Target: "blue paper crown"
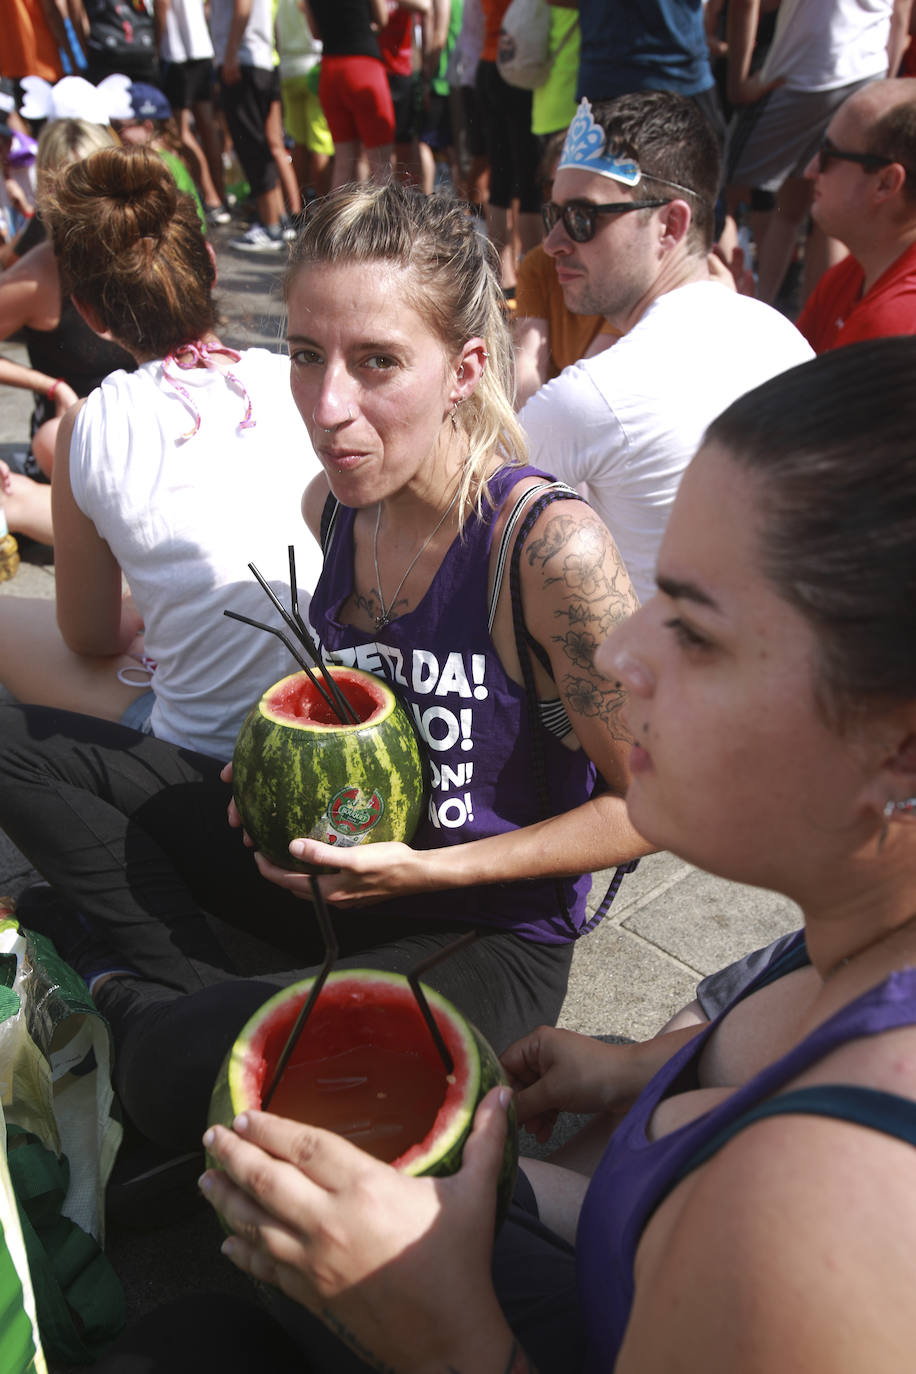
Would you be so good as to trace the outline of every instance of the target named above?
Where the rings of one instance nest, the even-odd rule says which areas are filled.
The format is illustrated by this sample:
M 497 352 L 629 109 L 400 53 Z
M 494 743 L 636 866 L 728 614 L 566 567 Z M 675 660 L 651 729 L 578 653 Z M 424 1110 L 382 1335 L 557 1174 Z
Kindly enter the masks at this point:
M 630 187 L 638 185 L 642 175 L 638 164 L 631 159 L 619 158 L 606 151 L 606 136 L 601 127 L 595 122 L 588 99 L 583 98 L 567 133 L 557 170 L 568 168 L 591 172 L 608 177 Z

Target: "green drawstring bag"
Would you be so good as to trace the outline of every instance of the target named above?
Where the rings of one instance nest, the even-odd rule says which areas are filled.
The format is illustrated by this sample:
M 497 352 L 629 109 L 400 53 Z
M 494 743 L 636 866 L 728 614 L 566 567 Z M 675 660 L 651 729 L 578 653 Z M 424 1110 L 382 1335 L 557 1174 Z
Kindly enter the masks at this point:
M 121 1138 L 121 1127 L 112 1114 L 111 1043 L 109 1028 L 95 1007 L 82 980 L 58 955 L 47 938 L 21 928 L 15 920 L 0 921 L 0 1102 L 7 1125 L 6 1160 L 16 1197 L 34 1293 L 41 1339 L 48 1357 L 66 1363 L 90 1363 L 124 1325 L 125 1307 L 122 1288 L 103 1250 L 105 1189 Z

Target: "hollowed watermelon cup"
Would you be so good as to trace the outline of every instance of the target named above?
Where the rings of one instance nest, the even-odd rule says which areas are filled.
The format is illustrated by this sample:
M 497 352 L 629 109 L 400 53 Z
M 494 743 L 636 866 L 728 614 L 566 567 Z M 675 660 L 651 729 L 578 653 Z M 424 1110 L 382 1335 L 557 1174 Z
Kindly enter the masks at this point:
M 495 1054 L 483 1036 L 445 998 L 423 984 L 423 989 L 454 1066 L 448 1074 L 406 977 L 376 970 L 343 970 L 329 974 L 270 1101 L 270 1112 L 334 1131 L 406 1174 L 442 1177 L 457 1171 L 478 1103 L 490 1088 L 507 1080 Z M 209 1122 L 229 1125 L 239 1112 L 261 1106 L 262 1096 L 315 980 L 298 982 L 276 994 L 248 1021 L 223 1063 L 210 1103 Z M 505 1215 L 514 1185 L 519 1152 L 514 1106 L 510 1106 L 508 1135 L 498 1182 L 497 1221 Z
M 248 714 L 240 730 L 233 755 L 233 793 L 244 827 L 258 849 L 280 867 L 315 873 L 314 867 L 294 859 L 287 849 L 292 838 L 307 837 L 342 847 L 389 840 L 409 842 L 418 825 L 424 801 L 424 767 L 412 720 L 388 684 L 375 675 L 335 665 L 328 669 L 358 716 L 358 724 L 342 724 L 304 671 L 292 674 L 269 688 Z

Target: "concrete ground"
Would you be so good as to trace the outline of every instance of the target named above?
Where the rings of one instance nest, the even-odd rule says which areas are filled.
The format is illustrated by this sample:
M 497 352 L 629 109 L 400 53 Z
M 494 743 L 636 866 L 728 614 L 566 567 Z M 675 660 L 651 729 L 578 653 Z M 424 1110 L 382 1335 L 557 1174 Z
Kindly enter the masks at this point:
M 781 896 L 716 879 L 664 852 L 644 860 L 635 874 L 627 877 L 606 919 L 576 947 L 569 989 L 559 1024 L 592 1035 L 642 1038 L 652 1034 L 676 1009 L 692 998 L 698 979 L 801 924 L 796 907 Z M 112 1227 L 108 1251 L 124 1281 L 132 1316 L 190 1289 L 223 1288 L 248 1294 L 249 1286 L 218 1254 L 219 1235 L 212 1216 L 201 1211 L 152 1234 Z M 283 324 L 278 285 L 283 259 L 239 256 L 225 246 L 236 228 L 213 233 L 220 273 L 221 335 L 229 344 L 279 347 Z M 0 457 L 26 444 L 30 396 L 0 387 Z M 15 578 L 0 585 L 0 596 L 54 596 L 54 569 L 33 550 Z M 34 876 L 26 860 L 0 832 L 0 893 L 18 893 Z M 16 343 L 4 343 L 1 353 L 25 361 L 24 349 Z M 595 892 L 603 896 L 602 875 L 596 875 Z

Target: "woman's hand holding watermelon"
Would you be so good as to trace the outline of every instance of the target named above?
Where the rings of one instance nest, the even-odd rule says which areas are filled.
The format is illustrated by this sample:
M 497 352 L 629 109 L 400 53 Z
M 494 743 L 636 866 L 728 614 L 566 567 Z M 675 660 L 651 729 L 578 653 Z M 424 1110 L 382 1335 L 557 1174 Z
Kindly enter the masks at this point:
M 559 1112 L 622 1114 L 666 1060 L 704 1027 L 697 1023 L 678 1031 L 662 1034 L 649 1041 L 623 1045 L 609 1044 L 565 1029 L 541 1026 L 508 1047 L 499 1058 L 515 1091 L 519 1123 L 543 1143 L 549 1139 Z
M 410 1178 L 334 1134 L 257 1111 L 237 1118 L 233 1131 L 214 1126 L 205 1137 L 206 1150 L 223 1167 L 206 1172 L 201 1189 L 235 1233 L 224 1244 L 223 1251 L 243 1272 L 274 1285 L 310 1310 L 371 1364 L 411 1374 L 448 1366 L 481 1374 L 504 1374 L 514 1342 L 491 1287 L 490 1264 L 497 1177 L 502 1159 L 509 1094 L 504 1088 L 491 1091 L 480 1105 L 459 1172 L 448 1179 Z
M 324 872 L 318 879 L 325 900 L 339 907 L 354 908 L 377 901 L 430 889 L 428 851 L 418 851 L 403 843 L 390 841 L 339 849 L 312 839 L 298 839 L 291 842 L 290 851 L 299 860 L 324 868 L 334 868 L 332 873 Z M 281 869 L 258 851 L 255 858 L 262 876 L 305 900 L 311 900 L 311 875 Z

